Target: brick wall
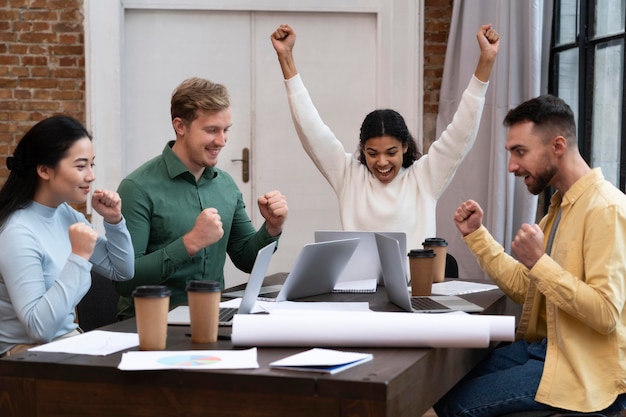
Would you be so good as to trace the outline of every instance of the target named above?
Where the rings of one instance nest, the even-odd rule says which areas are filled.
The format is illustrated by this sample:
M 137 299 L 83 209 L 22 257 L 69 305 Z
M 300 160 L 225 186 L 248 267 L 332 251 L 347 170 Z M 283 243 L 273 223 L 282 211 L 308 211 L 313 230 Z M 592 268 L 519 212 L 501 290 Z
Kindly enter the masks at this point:
M 5 163 L 6 157 L 11 154 L 18 140 L 37 121 L 57 113 L 68 113 L 85 123 L 85 88 L 83 10 L 83 0 L 0 0 L 0 183 L 4 182 L 8 174 Z M 438 110 L 439 94 L 453 0 L 425 0 L 424 67 L 424 147 L 426 151 L 435 138 L 436 118 Z
M 85 71 L 83 21 L 83 0 L 0 0 L 0 183 L 7 178 L 6 157 L 11 154 L 22 135 L 36 122 L 52 115 L 60 113 L 69 114 L 85 123 Z
M 424 149 L 425 151 L 435 139 L 436 127 L 436 121 L 444 62 L 452 12 L 452 6 L 453 0 L 424 0 L 424 78 L 423 127 Z

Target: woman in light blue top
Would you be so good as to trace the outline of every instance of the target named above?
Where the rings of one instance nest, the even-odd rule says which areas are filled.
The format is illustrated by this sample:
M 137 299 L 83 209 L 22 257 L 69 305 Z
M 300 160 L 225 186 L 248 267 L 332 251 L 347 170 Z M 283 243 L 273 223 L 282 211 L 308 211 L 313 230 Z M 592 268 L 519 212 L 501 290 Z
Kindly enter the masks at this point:
M 79 325 L 75 321 L 75 307 L 91 286 L 91 269 L 113 280 L 128 280 L 134 276 L 134 254 L 130 237 L 121 213 L 121 200 L 116 192 L 105 190 L 94 190 L 91 199 L 91 207 L 104 218 L 105 236 L 100 236 L 81 213 L 69 205 L 86 203 L 94 179 L 94 152 L 90 135 L 80 122 L 68 116 L 59 115 L 40 121 L 30 129 L 18 144 L 13 155 L 6 158 L 10 174 L 0 193 L 0 354 L 5 356 L 18 353 L 32 346 L 77 333 Z

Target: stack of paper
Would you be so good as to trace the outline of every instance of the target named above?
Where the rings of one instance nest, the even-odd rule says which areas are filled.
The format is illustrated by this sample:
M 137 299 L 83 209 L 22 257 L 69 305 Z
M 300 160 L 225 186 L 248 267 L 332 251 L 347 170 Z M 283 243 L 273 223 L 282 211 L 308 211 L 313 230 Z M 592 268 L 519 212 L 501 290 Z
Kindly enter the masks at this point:
M 300 371 L 315 372 L 331 374 L 335 374 L 339 372 L 369 361 L 373 360 L 373 355 L 368 353 L 348 352 L 329 349 L 315 348 L 299 353 L 268 364 L 273 368 Z
M 498 288 L 497 285 L 485 283 L 480 283 L 455 279 L 456 280 L 444 281 L 446 282 L 433 283 L 432 288 L 432 293 L 439 295 L 460 295 L 493 290 Z

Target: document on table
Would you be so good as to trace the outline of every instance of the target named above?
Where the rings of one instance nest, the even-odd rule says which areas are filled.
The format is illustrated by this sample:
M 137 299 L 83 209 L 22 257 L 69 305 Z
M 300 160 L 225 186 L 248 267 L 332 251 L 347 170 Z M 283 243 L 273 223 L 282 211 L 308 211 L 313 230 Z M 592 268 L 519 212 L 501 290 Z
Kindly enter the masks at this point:
M 432 288 L 432 294 L 441 295 L 459 295 L 479 292 L 492 290 L 498 288 L 498 286 L 493 284 L 481 283 L 466 281 L 456 279 L 443 282 L 433 283 Z
M 349 352 L 330 349 L 315 348 L 293 355 L 287 357 L 269 364 L 273 368 L 300 371 L 314 372 L 330 374 L 334 374 L 372 360 L 374 355 L 367 353 Z
M 257 352 L 256 348 L 241 350 L 202 350 L 180 351 L 137 351 L 125 352 L 122 356 L 118 369 L 127 371 L 140 370 L 173 369 L 254 369 L 259 367 L 257 360 Z
M 139 342 L 137 333 L 129 333 L 94 330 L 74 336 L 68 337 L 28 349 L 29 351 L 71 353 L 78 354 L 100 356 L 108 355 L 123 350 L 138 346 Z

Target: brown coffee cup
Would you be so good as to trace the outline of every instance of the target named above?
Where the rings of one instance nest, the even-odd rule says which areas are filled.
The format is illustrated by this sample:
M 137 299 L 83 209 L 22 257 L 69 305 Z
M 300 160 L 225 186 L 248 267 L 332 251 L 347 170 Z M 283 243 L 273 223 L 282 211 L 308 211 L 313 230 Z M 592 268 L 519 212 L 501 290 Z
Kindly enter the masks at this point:
M 448 244 L 445 239 L 436 237 L 432 238 L 426 238 L 422 244 L 425 249 L 431 249 L 435 252 L 436 256 L 434 260 L 433 271 L 433 282 L 443 282 L 445 277 L 445 272 L 447 249 Z
M 217 341 L 219 318 L 219 307 L 221 296 L 221 287 L 218 281 L 207 281 L 193 280 L 188 282 L 187 289 L 191 329 L 191 337 L 192 343 L 213 343 Z
M 433 279 L 432 280 L 434 261 L 436 255 L 434 251 L 430 249 L 413 249 L 408 253 L 411 279 L 411 294 L 414 296 L 418 296 L 431 295 Z
M 139 346 L 140 350 L 162 350 L 166 348 L 167 332 L 167 317 L 169 309 L 169 301 L 171 292 L 166 286 L 156 285 L 147 285 L 145 286 L 138 286 L 132 293 L 134 301 L 137 331 L 139 339 Z

